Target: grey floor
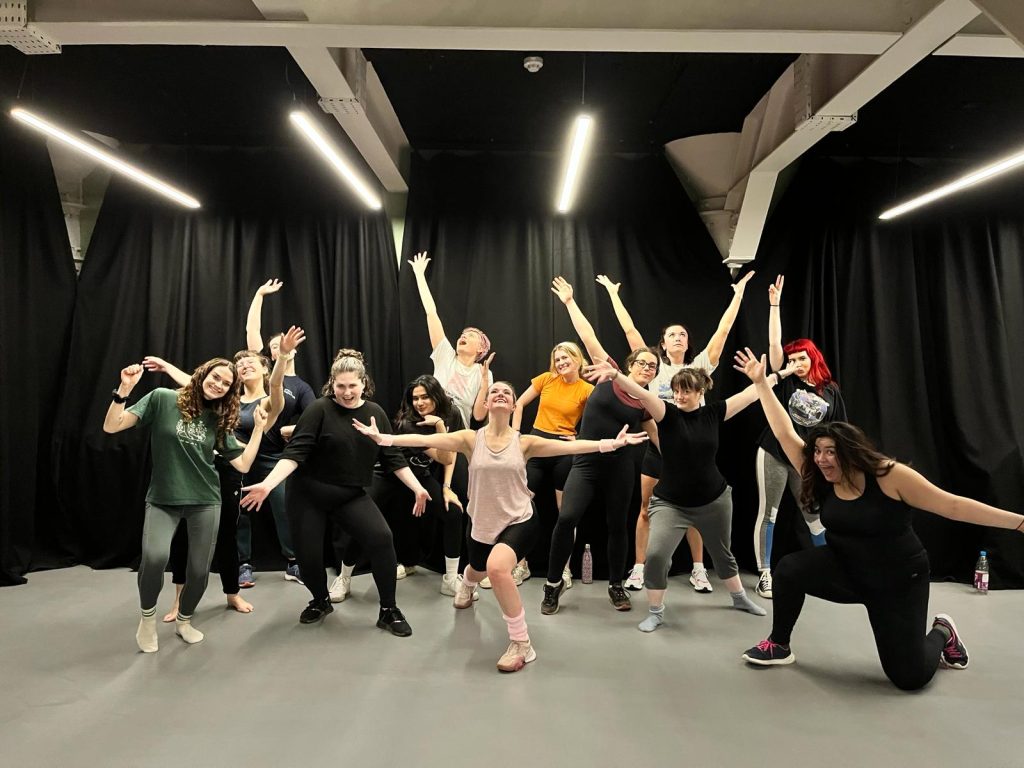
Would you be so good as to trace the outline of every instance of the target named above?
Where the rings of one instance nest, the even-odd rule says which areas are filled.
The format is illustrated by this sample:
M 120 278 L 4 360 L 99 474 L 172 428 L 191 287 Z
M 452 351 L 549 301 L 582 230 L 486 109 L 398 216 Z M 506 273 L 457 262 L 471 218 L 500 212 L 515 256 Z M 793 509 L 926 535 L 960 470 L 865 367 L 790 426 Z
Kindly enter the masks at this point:
M 643 596 L 630 614 L 613 612 L 602 585 L 577 585 L 565 596 L 558 616 L 540 616 L 541 579 L 532 579 L 522 587 L 538 660 L 515 675 L 500 675 L 493 666 L 508 640 L 494 596 L 487 592 L 473 610 L 456 612 L 438 592 L 439 576 L 422 571 L 399 583 L 399 602 L 414 629 L 413 638 L 396 639 L 376 629 L 376 594 L 369 576 L 356 577 L 354 595 L 320 626 L 300 626 L 296 621 L 308 593 L 276 573 L 263 573 L 245 596 L 257 606 L 250 616 L 225 610 L 215 574 L 195 620 L 208 639 L 188 647 L 161 624 L 159 653 L 143 656 L 133 642 L 137 615 L 134 573 L 77 568 L 31 575 L 27 586 L 0 589 L 0 764 L 7 766 L 520 766 L 926 766 L 1024 766 L 1024 664 L 1024 591 L 974 595 L 966 585 L 933 584 L 932 608 L 955 616 L 972 656 L 966 671 L 940 670 L 930 687 L 916 695 L 899 692 L 881 674 L 863 609 L 809 600 L 793 641 L 798 663 L 789 667 L 751 670 L 738 659 L 741 651 L 768 634 L 770 621 L 727 609 L 728 597 L 717 581 L 714 595 L 696 595 L 682 577 L 671 580 L 666 627 L 650 636 L 636 631 Z M 168 607 L 170 587 L 162 594 L 161 609 Z

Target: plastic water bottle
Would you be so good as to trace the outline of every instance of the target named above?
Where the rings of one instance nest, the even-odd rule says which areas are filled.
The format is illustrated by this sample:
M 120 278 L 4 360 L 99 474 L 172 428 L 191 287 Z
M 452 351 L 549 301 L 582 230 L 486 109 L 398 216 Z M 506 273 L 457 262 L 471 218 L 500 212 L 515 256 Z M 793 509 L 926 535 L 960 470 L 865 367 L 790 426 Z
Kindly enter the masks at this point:
M 590 544 L 586 544 L 585 547 L 582 558 L 582 570 L 581 581 L 585 584 L 589 584 L 593 582 L 593 559 Z
M 986 551 L 982 550 L 976 565 L 974 575 L 974 586 L 976 590 L 982 594 L 987 594 L 989 585 L 989 568 Z

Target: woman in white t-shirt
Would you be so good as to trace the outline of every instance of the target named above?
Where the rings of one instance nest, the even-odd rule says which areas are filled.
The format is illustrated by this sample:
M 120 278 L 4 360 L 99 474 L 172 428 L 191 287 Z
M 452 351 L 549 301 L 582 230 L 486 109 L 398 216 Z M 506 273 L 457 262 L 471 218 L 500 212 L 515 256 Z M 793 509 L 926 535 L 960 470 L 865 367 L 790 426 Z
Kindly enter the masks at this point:
M 737 316 L 747 283 L 755 273 L 751 270 L 733 285 L 734 296 L 721 318 L 717 328 L 708 345 L 696 356 L 690 346 L 690 333 L 686 326 L 680 323 L 671 324 L 662 329 L 658 346 L 661 352 L 661 365 L 656 375 L 647 388 L 668 403 L 673 401 L 671 382 L 675 374 L 684 368 L 701 368 L 710 376 L 716 369 L 728 336 Z M 661 456 L 654 444 L 649 442 L 641 470 L 641 503 L 636 532 L 636 562 L 625 584 L 627 588 L 635 591 L 643 588 L 647 545 L 649 534 L 648 507 L 653 490 L 661 475 Z M 598 275 L 596 281 L 606 288 L 613 305 L 613 309 L 632 350 L 649 346 L 638 330 L 619 296 L 620 283 L 615 283 L 605 275 Z M 686 536 L 693 562 L 690 581 L 696 592 L 709 593 L 713 590 L 703 563 L 703 540 L 699 531 L 691 526 Z

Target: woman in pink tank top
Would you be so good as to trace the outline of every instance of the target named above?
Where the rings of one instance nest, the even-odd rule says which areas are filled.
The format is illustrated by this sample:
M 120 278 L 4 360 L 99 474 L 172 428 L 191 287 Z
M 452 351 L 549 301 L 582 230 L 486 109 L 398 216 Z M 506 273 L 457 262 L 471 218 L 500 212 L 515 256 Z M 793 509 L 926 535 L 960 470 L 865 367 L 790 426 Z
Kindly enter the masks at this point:
M 531 547 L 536 529 L 532 495 L 527 486 L 526 463 L 530 458 L 612 451 L 629 444 L 640 443 L 647 439 L 646 433 L 627 434 L 625 426 L 615 439 L 562 441 L 521 434 L 510 426 L 517 399 L 513 388 L 508 382 L 496 382 L 488 388 L 485 402 L 488 418 L 487 425 L 479 430 L 462 430 L 445 434 L 421 435 L 399 435 L 381 434 L 373 421 L 369 426 L 353 421 L 355 428 L 380 445 L 434 448 L 462 453 L 469 461 L 469 516 L 472 522 L 468 540 L 468 564 L 456 590 L 455 608 L 470 608 L 476 598 L 475 591 L 481 580 L 488 576 L 508 627 L 510 644 L 496 665 L 501 672 L 515 672 L 537 657 L 529 637 L 522 602 L 511 572 L 518 561 Z

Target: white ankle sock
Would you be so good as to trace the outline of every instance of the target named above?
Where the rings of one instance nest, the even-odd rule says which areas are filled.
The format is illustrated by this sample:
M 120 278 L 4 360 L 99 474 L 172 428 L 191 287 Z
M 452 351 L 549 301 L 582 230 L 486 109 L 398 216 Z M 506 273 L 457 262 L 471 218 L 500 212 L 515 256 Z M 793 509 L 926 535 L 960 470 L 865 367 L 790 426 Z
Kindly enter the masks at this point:
M 693 567 L 692 571 L 694 572 L 702 570 L 706 570 L 703 563 L 704 562 L 696 561 L 693 563 Z
M 158 638 L 156 624 L 155 608 L 147 612 L 144 610 L 137 630 L 136 638 L 139 649 L 145 653 L 152 653 L 158 651 Z
M 458 576 L 459 561 L 458 557 L 453 558 L 445 557 L 445 574 L 450 580 Z
M 351 578 L 353 574 L 355 565 L 348 565 L 342 564 L 340 575 L 344 577 Z
M 185 617 L 180 614 L 176 620 L 176 634 L 182 638 L 186 643 L 193 644 L 201 642 L 204 638 L 204 634 L 191 625 L 191 616 Z

